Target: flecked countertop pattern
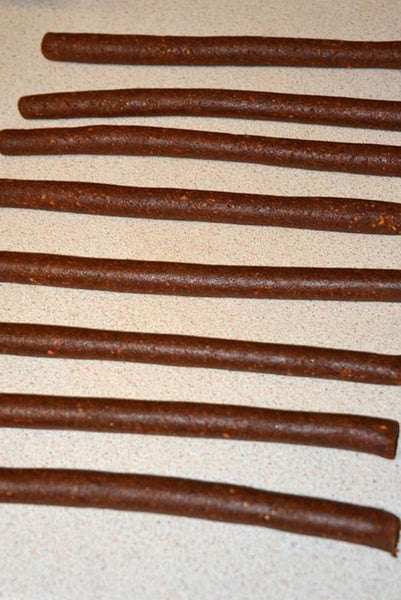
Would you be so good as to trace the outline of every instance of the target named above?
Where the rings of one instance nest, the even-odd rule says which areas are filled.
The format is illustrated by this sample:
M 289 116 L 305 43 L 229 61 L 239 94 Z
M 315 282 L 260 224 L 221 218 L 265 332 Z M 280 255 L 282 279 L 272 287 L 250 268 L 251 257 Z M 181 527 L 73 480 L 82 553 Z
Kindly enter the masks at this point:
M 60 599 L 231 599 L 400 600 L 401 559 L 371 549 L 258 528 L 155 515 L 14 505 L 0 505 L 0 597 L 9 600 Z M 227 34 L 390 40 L 400 38 L 401 14 L 398 0 L 379 1 L 273 0 L 266 1 L 164 0 L 97 0 L 46 1 L 3 0 L 0 4 L 1 61 L 0 127 L 46 126 L 46 122 L 27 123 L 18 114 L 16 103 L 20 95 L 50 91 L 134 87 L 217 87 L 340 95 L 401 100 L 399 71 L 272 68 L 215 68 L 102 66 L 48 62 L 40 53 L 40 41 L 46 31 L 81 31 L 127 33 L 212 35 Z M 0 431 L 0 464 L 5 466 L 83 468 L 171 475 L 230 482 L 286 492 L 312 495 L 382 507 L 401 515 L 401 452 L 394 461 L 350 452 L 274 444 L 8 429 Z M 401 353 L 401 307 L 396 304 L 175 298 L 0 284 L 0 320 L 48 323 L 115 329 L 179 333 Z M 0 249 L 109 257 L 240 264 L 401 268 L 399 238 L 269 228 L 128 219 L 4 209 L 0 213 Z M 259 406 L 380 415 L 401 420 L 400 390 L 396 388 L 311 379 L 122 363 L 42 359 L 0 356 L 0 391 L 235 403 Z M 184 187 L 293 195 L 339 195 L 400 201 L 400 179 L 314 172 L 253 165 L 163 158 L 81 156 L 37 157 L 0 157 L 0 177 L 84 180 L 132 185 Z M 300 138 L 400 144 L 401 133 L 225 119 L 140 118 L 109 121 Z

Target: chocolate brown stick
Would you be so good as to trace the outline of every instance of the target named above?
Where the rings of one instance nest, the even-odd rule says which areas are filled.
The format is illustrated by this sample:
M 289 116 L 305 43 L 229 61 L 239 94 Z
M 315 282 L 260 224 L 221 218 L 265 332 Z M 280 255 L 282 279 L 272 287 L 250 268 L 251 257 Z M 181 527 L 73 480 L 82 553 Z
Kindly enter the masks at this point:
M 144 188 L 81 182 L 0 179 L 0 207 L 12 207 L 127 217 L 232 223 L 246 225 L 293 227 L 354 233 L 396 235 L 401 233 L 401 203 L 370 200 L 322 197 L 285 197 L 213 191 L 166 188 Z
M 400 526 L 400 519 L 393 514 L 380 509 L 316 498 L 271 492 L 237 485 L 149 475 L 56 469 L 30 469 L 0 468 L 0 502 L 44 505 L 67 506 L 85 508 L 98 508 L 156 513 L 267 527 L 289 532 L 338 540 L 377 548 L 396 555 Z
M 18 104 L 21 115 L 29 119 L 82 118 L 133 116 L 194 116 L 272 120 L 343 126 L 397 130 L 401 130 L 401 102 L 353 98 L 220 89 L 152 89 L 141 89 L 97 90 L 40 94 L 21 97 Z
M 355 415 L 293 411 L 216 404 L 99 398 L 31 395 L 0 393 L 0 427 L 79 430 L 87 431 L 215 438 L 300 444 L 345 449 L 373 454 L 391 459 L 395 456 L 399 432 L 399 423 L 393 420 Z
M 276 344 L 248 341 L 179 335 L 90 329 L 50 325 L 15 323 L 0 323 L 0 354 L 62 358 L 124 361 L 188 367 L 213 368 L 285 375 L 323 378 L 389 385 L 401 385 L 401 356 L 346 350 L 294 345 Z
M 180 129 L 134 126 L 97 125 L 84 127 L 23 129 L 5 129 L 0 132 L 0 153 L 8 155 L 49 155 L 72 154 L 166 156 L 178 158 L 189 158 L 241 162 L 325 171 L 334 171 L 383 176 L 401 176 L 401 148 L 396 146 L 304 140 L 233 134 Z
M 114 64 L 165 65 L 204 65 L 317 67 L 366 68 L 401 68 L 401 41 L 353 41 L 321 39 L 245 36 L 227 36 L 205 37 L 100 34 L 82 33 L 47 33 L 42 40 L 42 53 L 50 60 Z
M 234 266 L 209 265 L 185 263 L 93 258 L 46 254 L 0 251 L 0 281 L 14 283 L 65 287 L 133 293 L 217 297 L 301 299 L 318 300 L 371 301 L 401 302 L 401 270 L 388 269 L 313 268 L 291 267 Z

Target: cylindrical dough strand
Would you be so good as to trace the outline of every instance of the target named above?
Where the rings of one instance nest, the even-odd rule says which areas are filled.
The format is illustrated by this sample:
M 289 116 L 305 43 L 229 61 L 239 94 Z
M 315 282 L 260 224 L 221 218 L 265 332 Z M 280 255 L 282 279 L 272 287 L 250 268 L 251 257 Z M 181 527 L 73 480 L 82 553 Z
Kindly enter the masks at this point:
M 289 532 L 338 540 L 377 548 L 396 555 L 400 526 L 400 519 L 392 513 L 376 508 L 338 502 L 316 498 L 272 492 L 236 485 L 151 475 L 55 469 L 32 469 L 0 468 L 0 502 L 110 509 L 156 513 L 268 527 Z
M 221 36 L 209 37 L 132 35 L 78 33 L 50 33 L 45 34 L 42 43 L 42 53 L 50 60 L 113 64 L 168 65 L 203 65 L 316 67 L 365 68 L 401 68 L 401 41 L 354 41 L 323 39 L 247 36 Z
M 343 97 L 291 94 L 267 92 L 218 89 L 179 89 L 136 88 L 130 89 L 82 91 L 40 94 L 21 97 L 18 104 L 21 115 L 29 119 L 82 118 L 133 116 L 194 116 L 272 120 L 343 126 L 397 130 L 401 130 L 401 102 Z
M 280 138 L 172 128 L 136 126 L 95 125 L 97 126 L 21 129 L 5 129 L 0 132 L 0 153 L 7 155 L 49 155 L 72 154 L 158 156 L 240 162 L 324 171 L 333 171 L 382 176 L 401 176 L 401 148 L 393 145 L 350 143 Z
M 84 182 L 0 179 L 0 207 L 22 208 L 140 218 L 200 221 L 215 223 L 233 223 L 243 225 L 291 227 L 354 233 L 396 235 L 401 234 L 401 203 L 347 198 L 313 197 L 286 197 L 213 191 L 166 188 L 147 188 Z
M 401 270 L 383 269 L 321 268 L 207 265 L 200 264 L 79 257 L 47 254 L 0 251 L 0 282 L 66 287 L 119 292 L 192 296 L 297 299 L 324 300 L 401 302 Z
M 229 439 L 300 444 L 344 449 L 375 454 L 392 460 L 395 456 L 399 432 L 399 423 L 393 420 L 349 414 L 338 414 L 281 410 L 240 406 L 182 402 L 80 397 L 50 396 L 0 393 L 0 427 L 55 429 L 180 436 Z
M 61 358 L 125 361 L 187 367 L 212 368 L 285 375 L 323 378 L 390 385 L 401 385 L 401 356 L 337 349 L 202 337 L 179 335 L 90 329 L 50 325 L 15 323 L 0 323 L 0 354 Z

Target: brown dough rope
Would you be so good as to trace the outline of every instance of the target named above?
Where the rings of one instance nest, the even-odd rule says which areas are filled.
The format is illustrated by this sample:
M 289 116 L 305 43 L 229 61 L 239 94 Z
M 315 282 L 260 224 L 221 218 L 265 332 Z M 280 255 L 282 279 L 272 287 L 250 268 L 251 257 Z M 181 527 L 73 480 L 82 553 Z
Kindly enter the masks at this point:
M 213 191 L 166 188 L 146 188 L 83 182 L 0 179 L 0 206 L 127 217 L 232 223 L 246 225 L 293 227 L 354 233 L 396 235 L 401 233 L 401 203 L 370 200 L 322 197 L 285 197 Z
M 187 367 L 213 368 L 285 375 L 323 378 L 389 385 L 401 385 L 401 356 L 337 349 L 202 337 L 179 335 L 90 329 L 50 325 L 15 323 L 0 323 L 0 354 L 62 358 L 124 361 Z
M 313 170 L 345 172 L 381 176 L 401 176 L 401 148 L 397 146 L 292 139 L 168 128 L 132 126 L 96 125 L 98 126 L 22 129 L 5 129 L 0 132 L 0 153 L 8 155 L 42 155 L 81 154 L 162 156 L 252 163 Z
M 343 449 L 368 453 L 391 459 L 395 457 L 399 432 L 399 423 L 393 420 L 356 415 L 293 411 L 230 405 L 185 402 L 129 400 L 106 398 L 72 397 L 13 394 L 0 393 L 0 427 L 79 430 L 87 431 L 215 438 L 299 444 Z
M 0 251 L 0 282 L 41 285 L 121 292 L 191 296 L 251 298 L 272 298 L 291 299 L 401 302 L 401 270 L 383 269 L 321 268 L 245 266 L 227 266 L 169 262 L 91 258 L 48 254 Z
M 18 104 L 21 115 L 29 119 L 82 118 L 133 116 L 194 116 L 273 120 L 343 126 L 397 130 L 401 130 L 401 102 L 353 98 L 220 89 L 141 89 L 98 90 L 40 94 L 21 97 Z
M 30 469 L 0 468 L 0 502 L 94 508 L 147 512 L 261 526 L 301 534 L 333 539 L 377 548 L 396 555 L 400 526 L 400 519 L 392 513 L 376 508 L 332 501 L 323 499 L 272 492 L 236 485 L 150 475 L 55 469 Z
M 52 60 L 63 61 L 117 64 L 161 65 L 260 66 L 321 67 L 359 68 L 401 68 L 401 41 L 353 41 L 321 39 L 245 36 L 226 36 L 204 37 L 100 34 L 82 33 L 46 33 L 42 41 L 42 51 L 45 57 Z

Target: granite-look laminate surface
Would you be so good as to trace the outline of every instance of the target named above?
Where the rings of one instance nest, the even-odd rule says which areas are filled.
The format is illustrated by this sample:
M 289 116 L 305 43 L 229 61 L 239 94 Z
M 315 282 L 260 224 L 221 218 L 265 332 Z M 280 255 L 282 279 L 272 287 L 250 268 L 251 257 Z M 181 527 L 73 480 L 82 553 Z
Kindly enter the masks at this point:
M 0 597 L 8 600 L 134 598 L 325 600 L 399 600 L 401 587 L 401 560 L 371 549 L 251 527 L 155 515 L 13 505 L 1 505 L 0 510 Z M 167 0 L 113 2 L 99 0 L 43 1 L 3 0 L 0 5 L 1 60 L 0 119 L 2 128 L 89 124 L 99 120 L 25 122 L 16 111 L 20 95 L 53 91 L 135 87 L 218 87 L 401 100 L 399 71 L 274 68 L 150 67 L 92 65 L 50 62 L 40 54 L 40 42 L 46 31 L 59 31 L 194 35 L 262 35 L 385 40 L 400 39 L 401 13 L 398 0 L 380 2 L 308 0 L 255 1 Z M 20 467 L 63 467 L 162 474 L 229 482 L 285 492 L 312 495 L 382 507 L 401 515 L 401 454 L 393 461 L 344 451 L 246 442 L 4 429 L 0 431 L 0 465 Z M 50 323 L 86 327 L 176 333 L 401 353 L 401 306 L 393 304 L 162 297 L 0 284 L 0 321 Z M 401 268 L 400 238 L 214 224 L 157 221 L 0 209 L 0 249 L 61 253 L 85 256 L 241 264 Z M 0 391 L 232 403 L 281 408 L 371 414 L 401 420 L 400 388 L 257 374 L 132 364 L 0 356 Z M 334 195 L 400 201 L 401 181 L 395 178 L 326 173 L 254 165 L 162 158 L 93 156 L 1 157 L 0 177 L 82 180 L 132 185 L 184 187 L 290 195 Z M 150 119 L 110 119 L 107 123 L 143 124 L 311 139 L 400 144 L 401 133 L 243 120 L 162 117 Z

